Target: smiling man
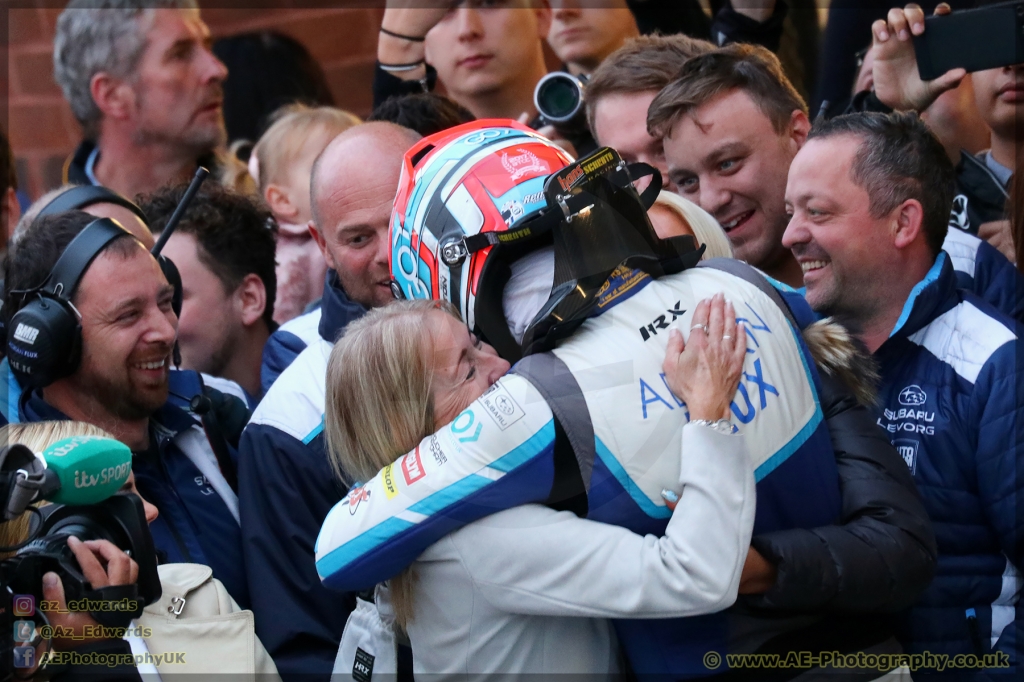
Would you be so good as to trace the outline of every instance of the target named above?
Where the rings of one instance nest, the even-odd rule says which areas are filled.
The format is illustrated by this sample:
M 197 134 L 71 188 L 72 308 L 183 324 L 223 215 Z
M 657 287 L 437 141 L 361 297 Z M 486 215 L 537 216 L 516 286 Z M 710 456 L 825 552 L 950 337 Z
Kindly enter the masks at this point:
M 95 255 L 75 282 L 62 264 L 68 286 L 66 306 L 50 300 L 51 311 L 59 307 L 78 318 L 81 344 L 69 343 L 70 352 L 59 358 L 46 378 L 19 365 L 20 359 L 44 356 L 37 334 L 14 334 L 8 341 L 12 369 L 24 389 L 18 402 L 17 422 L 75 419 L 103 428 L 132 449 L 134 473 L 140 490 L 161 512 L 151 528 L 156 548 L 166 561 L 207 564 L 239 604 L 248 606 L 248 594 L 239 543 L 238 500 L 218 466 L 218 458 L 198 416 L 177 407 L 202 389 L 194 373 L 169 371 L 178 322 L 172 307 L 173 290 L 153 255 L 133 236 L 110 219 L 99 219 L 78 210 L 46 216 L 32 223 L 12 249 L 6 268 L 6 309 L 11 316 L 37 297 L 20 295 L 46 283 L 65 249 L 79 256 L 93 248 Z M 87 229 L 87 242 L 72 243 Z
M 636 38 L 604 60 L 592 75 L 587 85 L 586 106 L 589 126 L 598 144 L 614 148 L 625 161 L 642 162 L 654 166 L 662 175 L 664 189 L 673 192 L 677 191 L 668 174 L 662 139 L 650 135 L 647 128 L 647 114 L 650 104 L 660 91 L 676 78 L 683 64 L 692 57 L 715 49 L 715 44 L 680 34 L 669 36 L 654 35 Z
M 226 141 L 222 107 L 222 86 L 228 71 L 209 49 L 210 32 L 200 18 L 196 0 L 165 0 L 153 3 L 136 0 L 73 0 L 59 17 L 54 42 L 54 75 L 84 132 L 85 139 L 66 165 L 65 182 L 104 185 L 129 197 L 151 192 L 164 185 L 187 180 L 200 160 L 205 165 L 215 162 L 211 154 Z
M 915 114 L 862 114 L 837 117 L 815 128 L 791 165 L 785 201 L 792 217 L 783 239 L 805 270 L 806 299 L 817 312 L 833 316 L 854 331 L 879 362 L 882 378 L 876 415 L 914 477 L 935 528 L 939 554 L 936 577 L 898 631 L 907 653 L 989 656 L 973 664 L 1015 677 L 1005 666 L 1011 658 L 1020 666 L 1022 645 L 1019 601 L 1024 563 L 1021 504 L 1024 487 L 1024 451 L 1019 430 L 1024 422 L 1024 372 L 1019 361 L 1019 343 L 1024 327 L 970 292 L 959 289 L 949 255 L 942 251 L 954 194 L 954 170 L 943 148 Z
M 662 139 L 669 177 L 679 193 L 712 214 L 726 231 L 736 256 L 778 280 L 799 288 L 803 282 L 800 267 L 781 240 L 788 220 L 782 201 L 789 165 L 805 140 L 810 127 L 806 105 L 782 71 L 780 60 L 764 48 L 747 45 L 733 45 L 688 59 L 676 79 L 656 96 L 649 107 L 647 123 L 652 136 Z

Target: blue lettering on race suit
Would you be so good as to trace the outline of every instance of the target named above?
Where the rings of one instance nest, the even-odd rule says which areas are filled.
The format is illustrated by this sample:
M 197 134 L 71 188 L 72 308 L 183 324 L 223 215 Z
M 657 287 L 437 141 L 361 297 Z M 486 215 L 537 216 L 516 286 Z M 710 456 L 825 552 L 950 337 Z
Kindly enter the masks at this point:
M 746 424 L 751 422 L 758 412 L 767 409 L 769 394 L 780 397 L 779 390 L 766 379 L 760 357 L 753 361 L 753 374 L 744 371 L 743 378 L 738 387 L 738 396 L 742 398 L 743 408 L 734 399 L 730 406 L 732 412 L 741 423 Z M 669 388 L 664 373 L 660 373 L 660 377 L 666 393 L 675 400 L 675 407 L 641 377 L 639 383 L 642 414 L 644 421 L 648 418 L 648 405 L 661 402 L 670 410 L 678 408 L 685 408 L 685 403 L 675 396 Z M 754 323 L 746 318 L 737 317 L 737 322 L 744 322 L 747 334 L 754 347 L 748 342 L 747 353 L 755 353 L 760 346 L 757 333 L 773 334 L 766 323 L 749 304 L 746 305 L 759 324 Z M 756 400 L 752 400 L 751 394 L 756 394 Z
M 643 417 L 645 420 L 648 418 L 647 405 L 656 402 L 661 402 L 671 410 L 675 409 L 670 403 L 663 398 L 640 377 L 640 386 Z
M 668 406 L 670 410 L 676 409 L 641 378 L 640 380 L 641 388 L 641 400 L 644 419 L 647 419 L 647 405 L 656 402 L 661 402 Z M 682 408 L 686 411 L 687 420 L 689 420 L 689 413 L 686 409 L 686 404 L 675 395 L 668 386 L 665 373 L 659 373 L 666 394 L 672 397 L 675 402 L 675 407 Z
M 756 319 L 760 322 L 760 325 L 753 324 L 748 318 L 742 317 L 737 317 L 737 323 L 743 322 L 748 336 L 753 343 L 755 348 L 759 348 L 759 342 L 754 332 L 756 330 L 772 334 L 771 330 L 757 312 L 748 303 L 744 303 Z M 752 353 L 756 351 L 748 343 L 747 353 Z
M 475 422 L 475 414 L 471 409 L 467 409 L 454 420 L 451 425 L 451 431 L 455 434 L 465 434 L 470 431 Z M 467 435 L 458 438 L 459 441 L 466 443 L 476 442 L 479 438 L 483 425 L 482 423 L 478 423 L 475 430 Z

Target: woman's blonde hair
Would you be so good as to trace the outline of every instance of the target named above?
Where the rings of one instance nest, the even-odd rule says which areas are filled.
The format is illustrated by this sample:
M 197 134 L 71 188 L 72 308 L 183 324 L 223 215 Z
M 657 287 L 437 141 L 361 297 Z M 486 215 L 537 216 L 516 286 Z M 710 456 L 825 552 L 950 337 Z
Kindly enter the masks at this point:
M 348 129 L 363 122 L 356 116 L 343 110 L 327 106 L 310 107 L 299 102 L 281 107 L 271 117 L 271 124 L 257 142 L 252 152 L 257 161 L 256 183 L 261 191 L 265 190 L 268 184 L 283 182 L 288 169 L 304 151 L 318 146 L 317 153 L 323 150 L 334 137 Z
M 373 309 L 360 319 L 348 325 L 331 352 L 326 373 L 324 431 L 329 459 L 336 474 L 346 485 L 368 480 L 435 431 L 435 414 L 432 390 L 433 373 L 429 355 L 430 327 L 427 321 L 428 312 L 440 310 L 459 318 L 455 308 L 446 302 L 411 300 Z M 414 577 L 411 567 L 390 580 L 390 592 L 397 622 L 403 627 L 411 619 Z
M 688 224 L 693 232 L 698 244 L 705 244 L 707 248 L 701 260 L 705 260 L 718 257 L 733 258 L 733 252 L 728 238 L 720 224 L 707 212 L 692 202 L 677 195 L 663 190 L 658 196 L 654 204 L 662 206 L 676 213 L 684 222 Z
M 0 428 L 0 445 L 22 444 L 37 454 L 59 441 L 76 436 L 92 436 L 114 438 L 105 430 L 87 423 L 66 420 L 8 424 Z M 24 541 L 29 535 L 33 513 L 27 512 L 5 523 L 0 523 L 0 547 L 12 547 Z M 0 553 L 0 559 L 7 558 L 13 553 Z M 44 502 L 35 506 L 42 506 L 49 503 Z

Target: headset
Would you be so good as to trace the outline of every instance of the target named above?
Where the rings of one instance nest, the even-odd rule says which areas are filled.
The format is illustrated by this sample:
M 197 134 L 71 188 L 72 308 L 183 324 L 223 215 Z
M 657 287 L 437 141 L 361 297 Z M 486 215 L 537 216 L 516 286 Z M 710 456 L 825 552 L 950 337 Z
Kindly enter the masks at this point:
M 10 292 L 12 296 L 21 296 L 26 303 L 9 319 L 7 326 L 7 356 L 13 373 L 24 388 L 41 388 L 76 372 L 81 359 L 81 316 L 71 301 L 80 280 L 95 258 L 116 238 L 133 235 L 110 218 L 99 218 L 89 223 L 66 247 L 43 283 L 31 289 Z M 94 186 L 83 186 L 71 189 L 57 197 L 41 210 L 37 218 L 100 203 L 111 203 L 125 207 L 147 222 L 140 208 L 124 197 L 106 188 Z M 174 287 L 172 307 L 176 315 L 180 315 L 182 296 L 181 278 L 175 265 L 160 253 L 194 195 L 209 173 L 200 166 L 190 186 L 172 215 L 152 251 L 169 283 Z
M 148 226 L 148 219 L 139 206 L 124 196 L 103 186 L 89 185 L 82 185 L 73 187 L 57 196 L 39 211 L 36 221 L 46 216 L 73 210 L 80 210 L 99 203 L 107 203 L 121 206 L 139 217 L 142 222 Z M 172 307 L 176 315 L 180 317 L 182 302 L 182 285 L 179 271 L 171 260 L 154 249 L 154 254 L 168 283 L 174 288 Z
M 107 218 L 100 218 L 91 222 L 74 238 L 63 252 L 45 281 L 39 286 L 32 289 L 11 292 L 12 296 L 23 296 L 22 300 L 31 299 L 13 315 L 8 324 L 8 358 L 13 373 L 24 387 L 40 388 L 74 373 L 81 359 L 81 317 L 71 300 L 83 274 L 95 258 L 115 239 L 132 235 L 114 221 Z

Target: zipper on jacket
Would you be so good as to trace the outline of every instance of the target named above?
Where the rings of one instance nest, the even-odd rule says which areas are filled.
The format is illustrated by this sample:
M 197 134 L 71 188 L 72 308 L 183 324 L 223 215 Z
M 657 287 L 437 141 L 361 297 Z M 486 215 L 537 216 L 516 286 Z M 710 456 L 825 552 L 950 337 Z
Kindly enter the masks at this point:
M 157 471 L 159 472 L 163 482 L 170 491 L 182 511 L 188 516 L 184 503 L 171 481 L 163 456 L 163 448 L 171 438 L 152 425 L 150 436 L 155 447 L 155 462 Z M 173 522 L 168 517 L 166 525 L 186 563 L 195 563 L 188 548 L 187 544 Z

